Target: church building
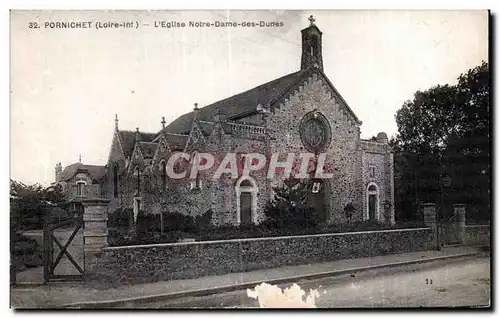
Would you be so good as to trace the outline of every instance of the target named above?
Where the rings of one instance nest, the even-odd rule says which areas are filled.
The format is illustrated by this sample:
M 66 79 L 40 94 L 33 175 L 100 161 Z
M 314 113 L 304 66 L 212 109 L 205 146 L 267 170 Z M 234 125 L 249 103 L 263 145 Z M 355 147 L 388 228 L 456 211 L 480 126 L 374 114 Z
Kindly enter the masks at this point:
M 244 154 L 257 153 L 268 155 L 276 153 L 282 154 L 283 161 L 288 153 L 326 154 L 325 168 L 334 177 L 323 179 L 311 178 L 305 181 L 311 185 L 311 200 L 322 213 L 322 221 L 329 223 L 348 222 L 343 209 L 350 203 L 356 208 L 351 221 L 371 220 L 394 224 L 394 192 L 393 153 L 386 134 L 382 132 L 370 140 L 360 139 L 361 122 L 325 74 L 323 68 L 322 34 L 311 15 L 309 26 L 301 31 L 302 53 L 300 69 L 249 90 L 203 107 L 194 104 L 194 110 L 183 115 L 167 125 L 163 117 L 161 130 L 157 132 L 129 131 L 120 129 L 117 117 L 103 184 L 104 194 L 110 201 L 109 214 L 119 208 L 132 208 L 135 216 L 141 211 L 148 213 L 178 212 L 194 216 L 200 215 L 211 209 L 213 225 L 258 223 L 265 219 L 264 208 L 267 202 L 273 198 L 273 189 L 285 181 L 278 178 L 267 178 L 265 171 L 254 171 L 249 175 L 216 180 L 206 177 L 205 171 L 199 171 L 195 177 L 189 176 L 181 180 L 173 180 L 167 176 L 167 163 L 173 153 L 210 153 L 222 158 L 228 153 L 235 153 L 243 158 Z

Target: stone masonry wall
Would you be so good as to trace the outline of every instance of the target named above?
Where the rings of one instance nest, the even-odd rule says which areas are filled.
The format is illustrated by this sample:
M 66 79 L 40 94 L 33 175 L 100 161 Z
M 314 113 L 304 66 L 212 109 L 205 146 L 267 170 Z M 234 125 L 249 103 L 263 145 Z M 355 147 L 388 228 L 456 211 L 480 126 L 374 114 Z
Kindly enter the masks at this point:
M 107 174 L 107 183 L 105 184 L 106 190 L 106 198 L 110 199 L 110 202 L 108 206 L 108 213 L 112 213 L 114 211 L 119 208 L 125 195 L 124 194 L 124 183 L 120 177 L 118 181 L 118 186 L 119 190 L 118 197 L 114 197 L 114 187 L 113 181 L 114 165 L 117 164 L 119 168 L 119 174 L 121 175 L 124 171 L 126 167 L 126 160 L 123 155 L 117 133 L 115 131 L 112 142 L 109 156 L 107 164 L 108 165 Z
M 325 167 L 324 171 L 333 173 L 333 179 L 326 180 L 329 184 L 329 193 L 325 193 L 330 212 L 330 222 L 338 223 L 346 221 L 343 211 L 347 203 L 353 203 L 357 208 L 352 220 L 361 219 L 362 189 L 359 188 L 361 175 L 359 143 L 359 125 L 338 96 L 329 88 L 327 84 L 314 73 L 306 82 L 302 83 L 298 89 L 282 102 L 269 118 L 269 127 L 273 132 L 273 139 L 271 143 L 271 152 L 291 152 L 295 153 L 308 152 L 304 147 L 300 135 L 300 123 L 303 116 L 312 111 L 316 110 L 326 117 L 330 125 L 332 133 L 331 143 L 325 151 L 326 155 Z
M 356 209 L 351 221 L 361 221 L 366 211 L 366 182 L 367 164 L 375 164 L 380 197 L 379 201 L 380 221 L 390 221 L 391 208 L 386 211 L 383 203 L 392 198 L 390 178 L 386 166 L 390 163 L 387 144 L 371 143 L 376 149 L 377 155 L 373 155 L 360 138 L 360 124 L 351 113 L 338 93 L 330 87 L 320 74 L 313 73 L 311 76 L 291 89 L 282 99 L 277 101 L 266 118 L 261 113 L 238 120 L 242 123 L 265 126 L 269 131 L 267 138 L 245 138 L 234 135 L 226 134 L 220 122 L 214 118 L 215 126 L 210 136 L 205 136 L 194 144 L 190 144 L 188 152 L 194 151 L 214 153 L 221 161 L 227 153 L 250 153 L 254 152 L 266 155 L 268 162 L 274 152 L 281 154 L 280 160 L 284 160 L 287 153 L 294 153 L 299 164 L 298 155 L 307 151 L 301 140 L 299 128 L 302 117 L 315 110 L 321 113 L 328 120 L 332 133 L 332 140 L 328 147 L 322 152 L 326 153 L 325 172 L 334 174 L 332 179 L 325 179 L 325 205 L 327 209 L 329 223 L 343 223 L 347 221 L 344 213 L 344 207 L 349 203 L 353 203 Z M 220 181 L 204 180 L 201 191 L 191 191 L 188 180 L 183 184 L 169 184 L 170 189 L 176 188 L 178 199 L 167 209 L 195 216 L 211 209 L 214 213 L 213 224 L 236 223 L 237 217 L 237 195 L 235 186 L 239 178 Z M 118 198 L 113 198 L 112 177 L 112 164 L 117 161 L 121 172 L 125 169 L 126 161 L 121 152 L 118 140 L 115 136 L 113 143 L 108 164 L 108 178 L 107 197 L 111 199 L 109 211 L 114 211 L 119 205 L 132 207 L 135 188 L 134 178 L 119 178 L 120 193 Z M 272 188 L 280 185 L 283 181 L 278 178 L 271 180 L 266 178 L 267 168 L 257 172 L 251 172 L 250 176 L 254 179 L 258 188 L 257 197 L 256 222 L 265 220 L 263 209 L 265 205 L 273 196 Z M 142 204 L 147 213 L 157 213 L 161 209 L 144 195 Z M 161 159 L 168 159 L 170 153 L 159 154 L 153 163 L 152 172 L 159 174 L 158 164 Z M 133 156 L 131 165 L 139 164 L 143 168 L 142 160 L 138 160 Z M 207 173 L 213 176 L 215 168 Z
M 387 254 L 412 252 L 425 250 L 431 247 L 432 241 L 431 228 L 413 229 L 327 234 L 288 237 L 247 239 L 204 242 L 180 243 L 105 248 L 92 275 L 101 282 L 108 282 L 112 284 L 136 283 L 168 280 L 194 278 L 207 275 L 214 275 L 293 265 L 332 261 L 353 258 L 367 257 Z
M 465 241 L 467 245 L 491 245 L 490 232 L 490 226 L 488 225 L 467 225 L 466 228 L 466 237 Z
M 87 178 L 84 189 L 84 196 L 77 196 L 77 181 L 75 177 L 69 180 L 65 185 L 65 196 L 68 201 L 76 198 L 89 197 L 100 197 L 102 193 L 102 187 L 105 186 L 98 183 L 93 183 L 93 181 L 88 174 L 86 174 Z
M 368 219 L 367 200 L 366 191 L 369 184 L 376 184 L 379 192 L 379 203 L 378 210 L 379 208 L 378 220 L 382 221 L 386 220 L 385 214 L 384 202 L 388 197 L 387 188 L 385 180 L 386 169 L 385 164 L 385 157 L 383 153 L 366 152 L 366 150 L 363 154 L 362 164 L 363 186 L 364 191 L 365 189 L 365 194 L 363 197 L 363 206 L 364 214 L 363 219 Z M 375 176 L 373 177 L 370 176 L 370 167 L 375 167 Z

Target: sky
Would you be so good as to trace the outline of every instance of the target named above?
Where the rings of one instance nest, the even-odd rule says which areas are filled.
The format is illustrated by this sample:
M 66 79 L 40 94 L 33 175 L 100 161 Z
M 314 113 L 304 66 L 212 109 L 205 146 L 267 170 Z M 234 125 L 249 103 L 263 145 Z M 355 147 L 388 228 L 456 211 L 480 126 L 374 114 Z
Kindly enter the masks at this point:
M 412 99 L 414 92 L 440 84 L 454 84 L 460 74 L 488 59 L 488 13 L 483 11 L 307 11 L 12 11 L 10 25 L 10 155 L 11 179 L 29 183 L 49 184 L 54 181 L 54 167 L 58 161 L 64 166 L 77 162 L 81 154 L 82 163 L 104 165 L 107 161 L 114 129 L 114 116 L 118 114 L 120 129 L 158 132 L 161 128 L 161 117 L 165 116 L 167 124 L 179 116 L 192 110 L 195 102 L 202 107 L 300 69 L 301 47 L 301 30 L 309 25 L 308 17 L 312 14 L 322 32 L 324 72 L 362 122 L 361 138 L 369 138 L 382 130 L 392 137 L 398 131 L 394 115 L 406 100 Z M 155 23 L 201 21 L 213 22 L 228 20 L 241 23 L 245 21 L 283 22 L 283 27 L 241 27 L 231 28 L 213 27 L 155 28 Z M 45 22 L 92 21 L 92 29 L 45 29 Z M 137 21 L 138 29 L 95 29 L 96 23 Z M 28 28 L 30 22 L 39 24 L 39 29 Z

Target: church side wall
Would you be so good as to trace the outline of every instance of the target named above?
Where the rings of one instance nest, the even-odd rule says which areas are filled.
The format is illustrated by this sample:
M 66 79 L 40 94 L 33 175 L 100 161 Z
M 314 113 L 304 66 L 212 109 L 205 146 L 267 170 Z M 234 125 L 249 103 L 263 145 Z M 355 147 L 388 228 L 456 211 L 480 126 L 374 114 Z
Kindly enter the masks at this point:
M 216 225 L 229 224 L 236 224 L 237 218 L 237 198 L 235 186 L 242 173 L 241 166 L 238 170 L 238 178 L 231 178 L 227 175 L 219 180 L 213 180 L 215 169 L 219 167 L 220 160 L 223 160 L 227 153 L 248 153 L 265 151 L 262 141 L 244 138 L 228 135 L 217 136 L 213 135 L 206 138 L 206 141 L 196 147 L 198 152 L 205 152 L 213 154 L 216 158 L 213 168 L 205 172 L 200 172 L 200 178 L 202 181 L 202 189 L 190 189 L 190 181 L 178 182 L 175 184 L 177 201 L 169 205 L 169 209 L 185 214 L 195 216 L 203 213 L 210 209 L 213 211 L 212 223 Z M 251 172 L 250 175 L 256 181 L 258 189 L 257 200 L 257 215 L 256 222 L 262 221 L 265 217 L 263 213 L 263 209 L 269 198 L 269 188 L 267 180 L 265 178 L 265 170 L 257 172 Z
M 107 173 L 107 183 L 104 185 L 106 189 L 105 195 L 107 199 L 110 199 L 110 202 L 108 206 L 108 213 L 112 213 L 119 207 L 121 202 L 121 198 L 124 198 L 123 183 L 122 178 L 119 178 L 119 191 L 117 199 L 114 197 L 113 178 L 113 168 L 114 164 L 118 164 L 119 170 L 120 175 L 122 175 L 125 169 L 126 162 L 121 151 L 119 141 L 115 132 L 115 134 L 112 143 L 107 165 L 108 166 Z
M 362 199 L 363 201 L 363 218 L 364 220 L 368 219 L 368 203 L 367 190 L 368 186 L 374 184 L 378 189 L 379 196 L 378 203 L 378 221 L 390 223 L 393 220 L 394 208 L 393 176 L 393 168 L 392 155 L 389 150 L 388 145 L 380 143 L 368 141 L 362 141 L 363 152 L 362 159 L 362 166 L 363 186 L 364 194 Z M 370 171 L 371 167 L 375 167 L 375 177 L 371 176 Z

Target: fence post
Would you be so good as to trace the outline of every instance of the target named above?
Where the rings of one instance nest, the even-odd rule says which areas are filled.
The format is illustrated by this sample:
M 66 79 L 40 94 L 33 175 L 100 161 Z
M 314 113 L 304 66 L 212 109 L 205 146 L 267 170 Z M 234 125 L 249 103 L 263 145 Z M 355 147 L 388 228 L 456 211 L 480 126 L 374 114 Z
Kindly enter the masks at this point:
M 84 208 L 83 220 L 84 224 L 84 267 L 85 277 L 88 277 L 93 271 L 102 256 L 102 250 L 108 246 L 107 236 L 108 234 L 108 228 L 107 224 L 108 218 L 107 206 L 110 200 L 99 198 L 89 198 L 82 201 Z
M 438 226 L 436 223 L 436 204 L 434 203 L 426 203 L 422 204 L 423 209 L 424 223 L 427 226 L 432 229 L 433 240 L 435 245 L 438 250 L 440 249 L 438 235 L 439 235 L 438 230 Z
M 44 273 L 44 283 L 47 283 L 49 280 L 49 274 L 51 263 L 50 250 L 52 247 L 50 243 L 49 236 L 50 238 L 50 230 L 48 226 L 46 225 L 43 230 L 43 248 L 44 254 L 43 252 Z
M 465 208 L 465 204 L 454 204 L 453 207 L 454 211 L 455 225 L 455 229 L 459 240 L 461 244 L 466 244 L 466 227 L 465 212 L 466 212 Z
M 164 233 L 163 215 L 163 212 L 161 212 L 160 215 L 160 232 L 162 236 Z

